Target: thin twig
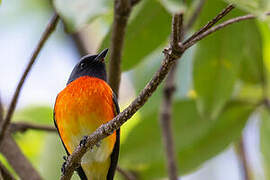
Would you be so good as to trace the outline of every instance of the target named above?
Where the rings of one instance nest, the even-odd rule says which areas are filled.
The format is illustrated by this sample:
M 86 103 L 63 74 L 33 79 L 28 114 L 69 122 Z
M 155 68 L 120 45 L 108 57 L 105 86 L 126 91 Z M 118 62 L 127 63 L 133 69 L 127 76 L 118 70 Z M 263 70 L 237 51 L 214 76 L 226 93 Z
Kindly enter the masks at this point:
M 163 135 L 164 146 L 166 151 L 167 163 L 167 167 L 170 180 L 175 180 L 179 179 L 177 168 L 177 166 L 174 143 L 173 139 L 172 122 L 171 118 L 172 114 L 172 107 L 173 95 L 175 91 L 175 75 L 177 70 L 178 60 L 169 72 L 168 76 L 165 82 L 163 94 L 163 98 L 161 108 L 160 122 Z M 183 24 L 183 15 L 175 15 L 173 21 L 173 31 L 174 35 L 172 35 L 173 39 L 171 40 L 171 44 L 172 48 L 178 48 L 179 43 L 181 44 L 185 34 L 185 32 L 189 30 L 195 22 L 201 10 L 205 0 L 201 0 L 195 10 L 193 14 L 185 27 Z
M 80 56 L 84 56 L 89 53 L 88 52 L 87 48 L 82 39 L 83 37 L 82 38 L 82 34 L 81 32 L 77 32 L 73 34 L 71 34 L 71 38 L 72 38 L 76 46 L 78 52 Z
M 125 178 L 123 179 L 130 180 L 136 180 L 137 179 L 133 174 L 129 172 L 124 170 L 118 166 L 117 165 L 117 169 L 116 170 Z
M 3 180 L 15 180 L 15 179 L 12 175 L 0 161 L 0 170 Z
M 95 131 L 87 137 L 85 146 L 78 146 L 73 153 L 69 156 L 65 166 L 65 170 L 61 177 L 62 180 L 66 180 L 70 179 L 73 173 L 81 159 L 88 149 L 92 147 L 101 140 L 106 137 L 110 135 L 135 114 L 145 103 L 154 92 L 163 80 L 169 71 L 171 67 L 175 64 L 176 60 L 180 58 L 184 52 L 186 50 L 198 41 L 215 31 L 222 28 L 220 27 L 218 28 L 214 27 L 199 35 L 200 39 L 198 39 L 190 41 L 186 41 L 186 42 L 179 52 L 173 52 L 169 49 L 164 49 L 165 58 L 163 61 L 161 66 L 157 72 L 156 72 L 151 80 L 140 93 L 136 99 L 123 111 L 120 113 L 113 119 L 107 123 L 102 125 Z M 242 20 L 235 20 L 229 24 L 252 18 L 239 18 Z M 211 30 L 211 33 L 207 32 Z M 250 16 L 252 15 L 247 15 Z M 227 25 L 223 26 L 224 27 Z
M 59 18 L 57 14 L 54 14 L 46 28 L 33 53 L 25 70 L 19 82 L 11 101 L 9 108 L 8 107 L 6 118 L 5 116 L 4 120 L 1 125 L 0 134 L 0 145 L 9 124 L 11 120 L 12 116 L 17 104 L 18 98 L 20 94 L 21 90 L 26 78 L 30 71 L 37 57 L 40 52 L 46 41 L 50 35 L 54 30 L 57 24 Z
M 15 123 L 11 123 L 9 129 L 10 129 L 10 133 L 20 132 L 24 132 L 28 130 L 36 130 L 50 132 L 57 132 L 55 127 L 46 125 L 42 125 L 36 124 L 25 122 L 19 122 Z
M 242 172 L 243 180 L 251 180 L 252 178 L 250 173 L 249 172 L 249 168 L 247 159 L 247 155 L 245 149 L 244 143 L 243 141 L 243 137 L 242 135 L 240 140 L 236 146 L 237 150 L 239 159 L 241 163 Z
M 201 11 L 204 4 L 205 4 L 206 0 L 200 0 L 193 13 L 187 23 L 184 28 L 184 31 L 186 31 L 190 29 L 193 25 L 197 19 L 197 18 L 199 15 Z
M 211 28 L 204 32 L 198 35 L 192 39 L 190 39 L 190 38 L 183 43 L 184 50 L 185 49 L 187 49 L 192 46 L 199 41 L 207 36 L 220 29 L 224 28 L 229 25 L 232 24 L 242 21 L 256 18 L 257 17 L 251 14 L 249 14 L 247 15 L 241 16 L 234 18 L 228 20 Z M 267 12 L 266 15 L 269 16 L 270 14 L 270 12 Z
M 178 61 L 177 61 L 170 70 L 166 79 L 165 82 L 161 107 L 160 121 L 164 146 L 166 152 L 167 162 L 167 166 L 169 178 L 171 180 L 175 180 L 179 179 L 178 176 L 177 164 L 176 159 L 175 149 L 173 137 L 172 122 L 171 118 L 172 112 L 172 106 L 173 94 L 175 90 L 175 84 L 174 82 Z M 172 31 L 171 48 L 174 48 L 178 49 L 179 44 L 183 38 L 183 14 L 176 14 L 173 16 Z
M 210 21 L 198 31 L 196 32 L 190 37 L 186 40 L 188 42 L 192 40 L 199 35 L 203 33 L 209 29 L 214 25 L 221 19 L 229 13 L 234 7 L 234 6 L 230 4 L 231 5 L 229 5 L 213 19 Z

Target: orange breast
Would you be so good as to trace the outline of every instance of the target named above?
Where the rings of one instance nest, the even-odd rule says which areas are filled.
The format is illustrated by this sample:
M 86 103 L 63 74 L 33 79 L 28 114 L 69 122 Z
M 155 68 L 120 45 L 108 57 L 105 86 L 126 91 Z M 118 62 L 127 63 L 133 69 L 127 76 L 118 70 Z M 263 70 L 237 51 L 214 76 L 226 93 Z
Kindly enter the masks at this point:
M 115 114 L 114 110 L 114 106 L 112 98 L 112 91 L 108 84 L 104 81 L 100 79 L 86 76 L 79 78 L 72 82 L 62 91 L 58 95 L 55 105 L 55 118 L 59 131 L 61 138 L 70 154 L 78 145 L 83 136 L 89 135 L 101 125 L 108 122 L 113 118 Z M 104 139 L 104 147 L 109 148 L 106 151 L 107 156 L 112 152 L 115 141 L 115 133 L 110 136 Z

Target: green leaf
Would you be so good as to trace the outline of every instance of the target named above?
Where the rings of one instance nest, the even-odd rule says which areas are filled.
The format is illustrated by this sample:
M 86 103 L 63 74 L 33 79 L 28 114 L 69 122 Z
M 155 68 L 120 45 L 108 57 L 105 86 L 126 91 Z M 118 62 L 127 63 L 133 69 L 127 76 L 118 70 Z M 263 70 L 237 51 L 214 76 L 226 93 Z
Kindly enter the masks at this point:
M 264 22 L 258 22 L 263 39 L 263 61 L 265 69 L 265 80 L 266 84 L 268 87 L 263 87 L 268 89 L 270 86 L 270 54 L 269 55 L 270 47 L 270 23 Z M 270 92 L 269 91 L 267 93 L 266 91 L 268 98 L 270 94 Z
M 252 106 L 238 102 L 233 102 L 228 104 L 217 119 L 212 120 L 209 118 L 202 118 L 197 110 L 195 101 L 191 100 L 181 100 L 183 101 L 178 101 L 174 104 L 173 117 L 174 136 L 179 165 L 179 169 L 182 175 L 198 167 L 207 160 L 213 157 L 224 150 L 232 142 L 238 139 L 253 108 Z M 162 145 L 160 129 L 158 121 L 158 112 L 154 112 L 151 114 L 145 115 L 141 115 L 142 120 L 127 137 L 128 141 L 124 142 L 121 147 L 121 151 L 120 166 L 135 171 L 140 175 L 140 179 L 154 179 L 166 177 L 166 172 L 163 147 Z
M 198 96 L 198 106 L 203 115 L 210 115 L 211 118 L 215 118 L 224 105 L 230 98 L 234 89 L 235 81 L 236 81 L 241 67 L 242 67 L 242 74 L 241 78 L 249 82 L 257 81 L 261 80 L 261 69 L 262 63 L 257 61 L 261 61 L 262 57 L 260 45 L 261 43 L 254 21 L 250 21 L 232 25 L 221 30 L 201 41 L 198 45 L 194 61 L 194 69 L 193 73 L 195 90 Z M 227 5 L 220 1 L 214 1 L 212 0 L 205 4 L 204 8 L 199 20 L 201 26 L 211 19 Z M 238 10 L 233 10 L 227 18 L 231 18 L 243 14 Z
M 14 117 L 15 121 L 28 121 L 38 123 L 44 123 L 49 124 L 47 123 L 53 124 L 53 112 L 52 108 L 51 108 L 47 106 L 30 106 L 18 111 L 17 111 Z
M 142 5 L 138 12 L 136 12 L 136 15 L 131 21 L 128 25 L 126 31 L 123 51 L 122 66 L 122 70 L 125 71 L 129 70 L 139 63 L 148 55 L 153 51 L 163 44 L 168 37 L 170 33 L 170 28 L 171 16 L 161 4 L 158 0 L 144 0 Z M 110 30 L 104 39 L 102 44 L 99 50 L 109 47 L 110 42 L 111 38 L 111 32 Z
M 63 20 L 66 25 L 66 27 L 68 32 L 73 32 L 77 31 L 81 28 L 93 21 L 93 20 L 101 15 L 103 15 L 108 13 L 113 10 L 112 9 L 112 3 L 114 2 L 107 0 L 97 0 L 99 1 L 91 0 L 54 0 L 53 3 L 56 10 Z
M 265 17 L 265 12 L 270 10 L 270 1 L 268 0 L 224 0 L 230 3 L 236 4 L 235 5 L 243 10 L 244 10 L 253 14 L 261 17 Z
M 270 115 L 267 109 L 264 109 L 261 114 L 261 118 L 260 135 L 260 140 L 261 150 L 263 157 L 263 161 L 265 169 L 265 174 L 267 178 L 265 179 L 269 179 L 270 177 L 270 150 L 270 140 L 269 142 L 270 136 Z
M 190 114 L 186 113 L 184 117 L 185 117 L 185 123 L 183 120 L 181 125 L 180 123 L 181 129 L 177 131 L 184 131 L 178 137 L 181 144 L 179 142 L 179 149 L 178 153 L 179 161 L 179 168 L 182 173 L 186 173 L 198 167 L 207 160 L 213 157 L 221 152 L 229 146 L 231 142 L 237 141 L 240 136 L 243 129 L 244 128 L 249 116 L 254 109 L 254 107 L 250 105 L 239 102 L 229 102 L 226 106 L 222 112 L 217 119 L 213 120 L 202 118 L 193 118 L 189 119 Z M 177 117 L 183 117 L 179 112 Z M 195 105 L 196 104 L 192 103 L 193 109 L 195 109 Z M 176 112 L 180 111 L 178 107 Z
M 42 171 L 42 169 L 40 169 L 40 162 L 41 164 L 40 158 L 42 151 L 42 150 L 46 145 L 44 143 L 44 137 L 46 136 L 46 132 L 42 132 L 38 131 L 29 130 L 23 133 L 16 133 L 13 135 L 16 141 L 22 150 L 23 152 L 35 167 L 40 171 Z M 14 121 L 32 122 L 36 124 L 53 124 L 53 120 L 52 115 L 53 115 L 53 111 L 50 107 L 44 106 L 30 106 L 32 107 L 28 107 L 16 112 L 14 116 Z

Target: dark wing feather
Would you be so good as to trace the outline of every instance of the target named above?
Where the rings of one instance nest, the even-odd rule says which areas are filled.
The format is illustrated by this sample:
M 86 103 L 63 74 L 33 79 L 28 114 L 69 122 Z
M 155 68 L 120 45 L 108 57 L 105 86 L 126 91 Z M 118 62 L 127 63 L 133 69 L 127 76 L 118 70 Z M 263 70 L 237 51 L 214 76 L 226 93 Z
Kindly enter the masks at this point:
M 113 180 L 115 172 L 117 165 L 119 153 L 120 143 L 120 127 L 116 132 L 116 141 L 114 146 L 113 151 L 111 155 L 111 162 L 109 170 L 107 176 L 107 180 Z M 120 112 L 119 106 L 118 104 L 116 95 L 113 92 L 113 99 L 115 111 L 115 116 L 119 114 Z
M 68 156 L 70 155 L 66 147 L 65 146 L 65 145 L 60 135 L 57 124 L 55 118 L 55 110 L 53 114 L 54 124 L 56 128 L 62 143 L 66 152 Z M 87 178 L 81 166 L 75 170 L 77 171 L 77 172 L 81 180 L 87 180 Z M 57 97 L 56 100 L 57 102 Z

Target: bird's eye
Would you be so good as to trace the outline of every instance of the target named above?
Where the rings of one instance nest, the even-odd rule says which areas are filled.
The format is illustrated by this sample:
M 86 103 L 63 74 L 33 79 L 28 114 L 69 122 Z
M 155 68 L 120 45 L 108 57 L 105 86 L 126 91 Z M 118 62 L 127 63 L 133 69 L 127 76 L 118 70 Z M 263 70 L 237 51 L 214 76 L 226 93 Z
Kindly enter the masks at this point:
M 81 70 L 82 69 L 85 68 L 86 65 L 83 61 L 80 65 Z

